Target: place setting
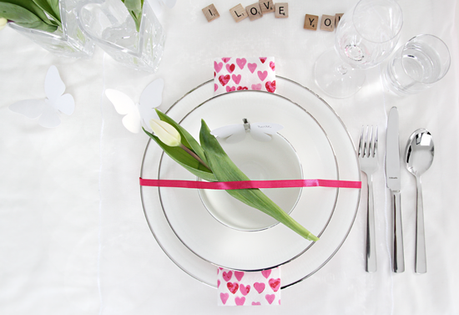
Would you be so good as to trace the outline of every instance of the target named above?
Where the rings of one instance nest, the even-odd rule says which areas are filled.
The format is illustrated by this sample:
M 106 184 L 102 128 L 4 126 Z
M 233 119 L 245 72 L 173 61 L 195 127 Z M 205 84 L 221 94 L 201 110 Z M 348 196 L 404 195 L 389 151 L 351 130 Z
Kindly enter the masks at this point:
M 402 32 L 409 14 L 397 0 L 359 0 L 350 7 L 337 7 L 335 12 L 302 12 L 301 19 L 295 16 L 295 3 L 261 0 L 253 4 L 228 4 L 229 10 L 219 2 L 209 3 L 190 15 L 190 19 L 201 18 L 200 31 L 217 23 L 231 23 L 235 33 L 264 19 L 271 19 L 272 24 L 295 18 L 300 22 L 300 29 L 313 38 L 326 35 L 326 49 L 314 50 L 310 74 L 297 70 L 290 77 L 289 54 L 270 55 L 268 49 L 236 49 L 226 46 L 227 54 L 208 52 L 201 64 L 191 58 L 190 69 L 176 81 L 182 83 L 191 75 L 197 76 L 185 88 L 175 84 L 181 64 L 180 53 L 168 51 L 168 40 L 180 40 L 180 32 L 168 33 L 167 13 L 178 9 L 180 1 L 61 0 L 57 1 L 35 1 L 26 7 L 21 1 L 0 1 L 0 15 L 12 29 L 59 58 L 71 58 L 76 63 L 89 63 L 103 53 L 104 76 L 92 97 L 101 103 L 100 152 L 107 152 L 113 134 L 106 125 L 125 141 L 131 136 L 139 151 L 126 152 L 138 173 L 124 172 L 132 185 L 126 191 L 137 192 L 138 212 L 146 230 L 141 243 L 154 242 L 173 267 L 167 269 L 167 274 L 182 273 L 214 291 L 214 306 L 284 306 L 286 289 L 308 284 L 309 280 L 331 272 L 329 265 L 346 245 L 348 253 L 361 253 L 355 265 L 345 267 L 362 276 L 355 283 L 367 283 L 385 277 L 385 285 L 395 287 L 398 277 L 414 272 L 421 283 L 432 272 L 430 266 L 432 245 L 425 242 L 432 233 L 424 212 L 424 198 L 432 192 L 420 181 L 438 162 L 439 137 L 429 123 L 412 129 L 407 138 L 404 123 L 417 117 L 405 117 L 410 97 L 432 92 L 449 72 L 453 55 L 439 35 L 419 32 L 402 41 Z M 13 116 L 24 118 L 26 124 L 51 132 L 64 131 L 80 109 L 83 89 L 65 70 L 65 64 L 55 60 L 43 75 L 43 97 L 26 97 L 6 105 Z M 98 217 L 97 280 L 101 302 L 105 293 L 101 288 L 101 262 L 109 241 L 103 238 L 107 227 L 103 221 L 108 213 L 101 202 Z M 362 101 L 380 99 L 379 116 L 364 116 Z M 415 198 L 403 190 L 409 186 L 415 191 Z M 109 169 L 101 159 L 99 173 Z M 126 76 L 116 77 L 118 66 Z M 343 108 L 354 101 L 356 109 Z M 27 9 L 27 18 L 16 18 Z M 154 259 L 149 259 L 150 268 L 155 269 Z M 117 118 L 116 122 L 103 119 L 108 116 Z M 104 193 L 100 174 L 100 197 Z M 139 82 L 129 81 L 134 76 L 141 78 Z M 371 75 L 378 78 L 377 82 L 370 81 Z M 408 203 L 414 211 L 405 210 Z

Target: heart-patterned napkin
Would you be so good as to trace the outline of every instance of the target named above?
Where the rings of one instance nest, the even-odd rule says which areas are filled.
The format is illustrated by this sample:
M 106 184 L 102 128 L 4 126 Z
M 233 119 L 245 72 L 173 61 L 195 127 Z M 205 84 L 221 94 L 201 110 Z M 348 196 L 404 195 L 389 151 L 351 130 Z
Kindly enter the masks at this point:
M 266 305 L 281 305 L 281 286 L 280 267 L 272 269 L 256 272 L 250 272 L 234 271 L 222 268 L 218 268 L 217 286 L 218 288 L 218 306 L 243 306 Z
M 251 272 L 236 271 L 222 268 L 218 268 L 217 281 L 218 305 L 223 306 L 281 305 L 281 285 L 280 266 L 273 269 Z M 275 70 L 275 62 L 273 57 L 239 58 L 227 57 L 214 59 L 214 94 L 218 95 L 223 93 L 241 90 L 260 90 L 274 93 L 276 91 Z
M 220 58 L 214 60 L 214 89 L 215 95 L 238 90 L 260 90 L 274 93 L 276 91 L 275 70 L 275 62 L 274 57 L 239 58 L 230 57 Z

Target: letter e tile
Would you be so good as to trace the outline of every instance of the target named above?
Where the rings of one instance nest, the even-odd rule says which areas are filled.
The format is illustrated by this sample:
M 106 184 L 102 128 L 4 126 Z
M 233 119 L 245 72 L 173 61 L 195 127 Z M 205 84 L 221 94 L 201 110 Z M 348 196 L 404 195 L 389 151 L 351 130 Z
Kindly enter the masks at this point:
M 275 17 L 278 18 L 288 18 L 288 3 L 275 3 L 274 7 L 275 9 Z

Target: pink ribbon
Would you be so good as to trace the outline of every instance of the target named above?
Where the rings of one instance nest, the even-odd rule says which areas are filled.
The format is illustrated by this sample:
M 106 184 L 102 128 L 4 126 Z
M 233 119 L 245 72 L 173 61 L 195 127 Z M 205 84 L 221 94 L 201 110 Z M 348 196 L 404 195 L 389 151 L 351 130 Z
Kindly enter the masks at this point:
M 306 187 L 322 187 L 345 188 L 354 188 L 361 189 L 361 181 L 336 180 L 314 179 L 281 180 L 261 180 L 241 181 L 211 182 L 187 180 L 148 179 L 139 178 L 141 186 L 166 187 L 197 189 L 231 190 L 238 189 L 269 188 L 283 188 Z

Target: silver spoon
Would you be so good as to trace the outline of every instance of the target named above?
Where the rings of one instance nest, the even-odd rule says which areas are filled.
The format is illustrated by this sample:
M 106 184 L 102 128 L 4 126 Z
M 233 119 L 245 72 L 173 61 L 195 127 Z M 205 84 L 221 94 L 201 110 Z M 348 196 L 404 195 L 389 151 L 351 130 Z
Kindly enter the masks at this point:
M 405 160 L 408 171 L 414 175 L 416 179 L 417 189 L 416 218 L 416 244 L 415 273 L 427 273 L 426 258 L 424 222 L 422 194 L 421 179 L 421 175 L 432 165 L 434 154 L 434 144 L 430 132 L 425 129 L 418 129 L 411 135 L 408 141 L 405 154 Z

